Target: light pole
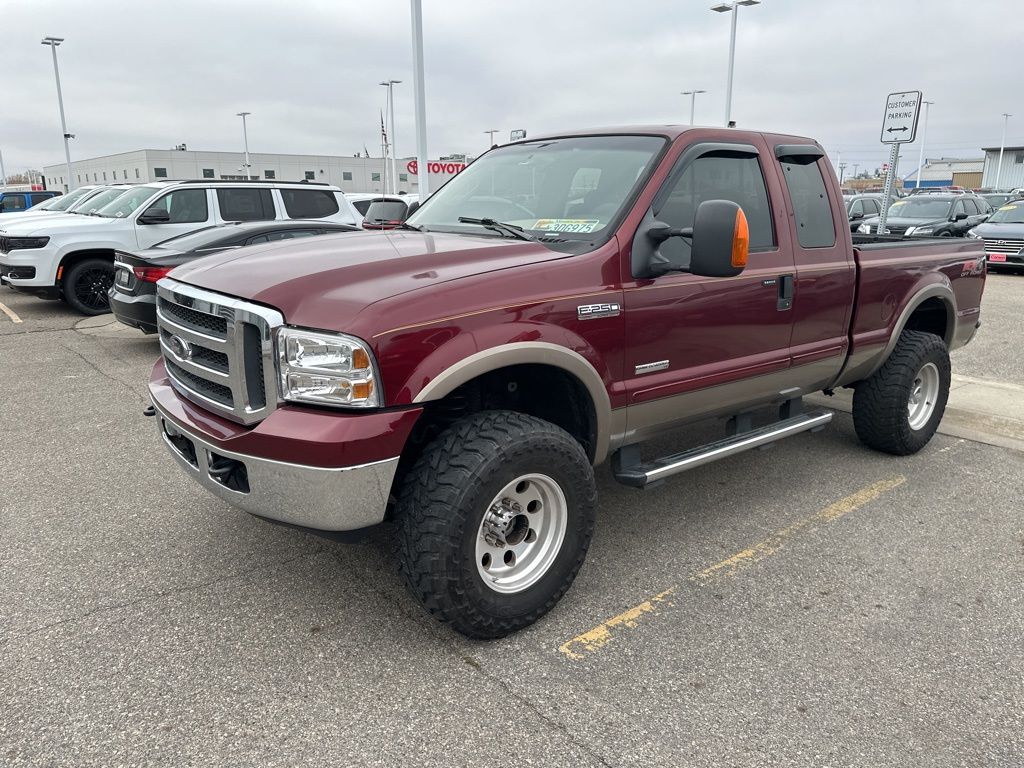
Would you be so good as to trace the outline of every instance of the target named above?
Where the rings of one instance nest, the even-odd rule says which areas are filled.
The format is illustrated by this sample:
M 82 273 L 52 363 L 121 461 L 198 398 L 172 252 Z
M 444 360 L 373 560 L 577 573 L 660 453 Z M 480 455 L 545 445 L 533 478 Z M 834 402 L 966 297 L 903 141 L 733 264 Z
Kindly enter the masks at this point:
M 859 163 L 855 163 L 853 164 L 854 172 L 854 179 L 858 178 Z
M 247 137 L 247 128 L 246 117 L 252 112 L 244 111 L 236 114 L 242 118 L 243 128 L 244 154 L 245 180 L 247 181 L 251 180 L 251 168 L 249 151 Z
M 1012 115 L 1008 113 L 1003 113 L 1004 123 L 1001 140 L 999 158 L 998 162 L 995 189 L 997 190 L 1001 189 L 1000 185 L 1001 181 L 1001 170 L 1002 166 L 1008 120 Z
M 420 202 L 424 201 L 429 194 L 428 156 L 426 127 L 423 42 L 422 23 L 422 0 L 410 0 L 412 32 L 414 86 L 415 118 L 417 145 L 417 159 L 418 191 Z
M 6 174 L 3 163 L 2 151 L 0 151 L 0 189 L 6 184 Z
M 385 81 L 380 82 L 379 85 L 387 87 L 388 91 L 387 100 L 389 112 L 389 127 L 391 150 L 391 166 L 392 186 L 393 192 L 397 193 L 398 189 L 397 182 L 398 178 L 397 173 L 397 160 L 395 129 L 393 85 L 401 83 L 403 81 L 390 79 Z
M 739 5 L 750 6 L 759 4 L 762 0 L 736 0 L 731 3 L 721 3 L 710 8 L 714 11 L 720 13 L 731 12 L 732 16 L 727 81 L 726 103 L 725 110 L 725 126 L 729 126 L 731 118 L 731 106 L 732 94 L 736 36 L 738 9 Z
M 841 186 L 844 179 L 845 170 L 848 164 L 840 162 L 838 166 L 840 173 L 839 180 Z
M 695 107 L 695 98 L 697 94 L 702 94 L 708 92 L 705 90 L 693 90 L 681 92 L 681 95 L 689 95 L 691 98 L 689 125 L 694 125 Z
M 923 101 L 925 109 L 921 145 L 919 151 L 919 163 L 915 187 L 920 189 L 921 175 L 925 158 L 925 148 L 927 136 L 927 131 L 929 108 L 935 102 L 927 101 Z
M 489 130 L 486 130 L 482 133 L 489 135 L 489 140 L 488 149 L 494 146 L 494 135 L 500 132 L 500 129 L 493 129 Z
M 67 130 L 62 95 L 57 58 L 56 49 L 65 39 L 48 36 L 41 41 L 41 44 L 50 46 L 52 54 L 59 108 L 66 160 L 67 183 L 63 191 L 70 191 L 72 182 L 72 169 L 70 157 L 69 143 L 69 139 L 73 137 Z

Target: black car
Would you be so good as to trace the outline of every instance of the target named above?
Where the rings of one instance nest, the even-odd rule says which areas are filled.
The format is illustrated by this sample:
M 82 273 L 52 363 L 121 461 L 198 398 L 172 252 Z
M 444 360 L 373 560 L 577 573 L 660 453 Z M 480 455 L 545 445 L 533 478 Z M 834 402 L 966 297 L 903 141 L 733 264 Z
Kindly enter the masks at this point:
M 865 219 L 880 216 L 882 194 L 858 194 L 843 197 L 850 224 L 851 231 L 855 232 Z
M 982 223 L 991 215 L 992 209 L 986 201 L 977 195 L 967 194 L 946 193 L 942 194 L 916 194 L 892 203 L 889 207 L 886 226 L 889 234 L 911 236 L 929 236 L 940 237 L 963 236 L 972 228 Z M 872 235 L 877 233 L 879 218 L 866 219 L 855 231 Z
M 356 227 L 319 221 L 281 220 L 242 222 L 206 228 L 160 242 L 151 248 L 134 253 L 115 251 L 115 281 L 109 292 L 111 310 L 119 321 L 148 333 L 156 333 L 156 282 L 178 265 L 225 250 L 274 241 L 327 234 L 361 231 Z

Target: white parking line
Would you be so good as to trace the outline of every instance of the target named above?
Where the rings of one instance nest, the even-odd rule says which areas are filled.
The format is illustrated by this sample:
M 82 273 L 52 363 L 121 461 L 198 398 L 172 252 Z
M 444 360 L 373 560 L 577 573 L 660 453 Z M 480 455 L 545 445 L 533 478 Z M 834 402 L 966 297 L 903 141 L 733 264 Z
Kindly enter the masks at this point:
M 19 316 L 12 310 L 1 302 L 0 303 L 0 310 L 5 314 L 15 323 L 21 323 L 23 322 Z

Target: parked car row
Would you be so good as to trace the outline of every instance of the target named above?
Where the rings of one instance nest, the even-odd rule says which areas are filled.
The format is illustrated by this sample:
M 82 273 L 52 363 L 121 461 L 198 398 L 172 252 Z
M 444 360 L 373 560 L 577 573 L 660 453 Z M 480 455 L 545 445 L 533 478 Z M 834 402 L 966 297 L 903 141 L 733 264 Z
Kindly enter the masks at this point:
M 83 314 L 92 315 L 110 311 L 109 296 L 115 277 L 115 255 L 143 251 L 177 236 L 237 222 L 308 221 L 337 224 L 358 230 L 363 217 L 337 187 L 311 182 L 287 182 L 184 180 L 80 188 L 63 198 L 72 202 L 63 210 L 45 207 L 0 222 L 0 281 L 47 298 L 60 298 Z

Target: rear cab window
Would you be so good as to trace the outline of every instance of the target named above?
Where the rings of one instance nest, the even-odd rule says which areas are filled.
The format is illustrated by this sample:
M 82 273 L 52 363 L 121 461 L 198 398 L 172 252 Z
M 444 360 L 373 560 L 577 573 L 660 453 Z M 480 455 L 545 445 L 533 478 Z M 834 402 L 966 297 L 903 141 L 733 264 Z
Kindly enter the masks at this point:
M 798 242 L 802 248 L 821 248 L 834 246 L 836 242 L 835 222 L 824 179 L 819 165 L 820 155 L 809 154 L 805 155 L 785 156 L 779 158 L 782 174 L 793 206 Z

